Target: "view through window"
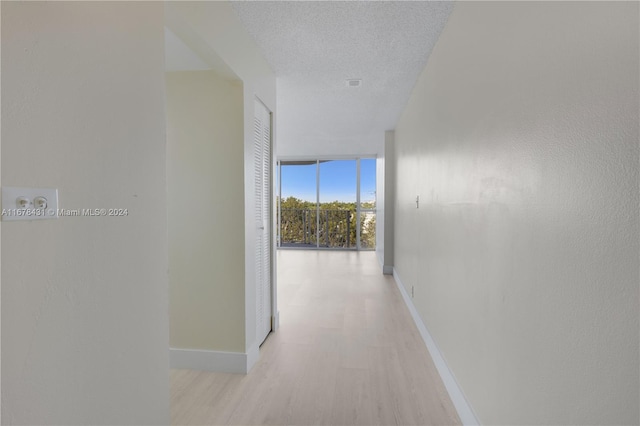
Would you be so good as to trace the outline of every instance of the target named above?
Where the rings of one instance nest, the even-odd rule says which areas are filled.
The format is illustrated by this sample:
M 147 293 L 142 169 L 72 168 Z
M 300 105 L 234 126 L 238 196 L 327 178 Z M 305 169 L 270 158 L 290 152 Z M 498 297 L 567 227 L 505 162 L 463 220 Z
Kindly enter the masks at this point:
M 363 159 L 335 160 L 284 161 L 279 162 L 279 192 L 277 201 L 278 211 L 278 246 L 290 248 L 322 248 L 375 250 L 376 206 L 376 158 L 361 158 Z

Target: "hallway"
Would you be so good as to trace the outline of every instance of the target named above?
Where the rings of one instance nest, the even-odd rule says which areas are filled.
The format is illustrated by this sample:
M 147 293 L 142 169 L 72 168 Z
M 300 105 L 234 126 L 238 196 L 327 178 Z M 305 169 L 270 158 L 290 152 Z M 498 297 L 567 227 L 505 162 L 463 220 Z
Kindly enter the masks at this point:
M 332 425 L 459 424 L 458 417 L 409 313 L 392 278 L 382 275 L 374 252 L 314 251 L 279 250 L 278 254 L 280 325 L 278 332 L 271 334 L 261 348 L 260 359 L 249 375 L 242 375 L 181 370 L 171 370 L 171 408 L 172 424 L 321 424 Z

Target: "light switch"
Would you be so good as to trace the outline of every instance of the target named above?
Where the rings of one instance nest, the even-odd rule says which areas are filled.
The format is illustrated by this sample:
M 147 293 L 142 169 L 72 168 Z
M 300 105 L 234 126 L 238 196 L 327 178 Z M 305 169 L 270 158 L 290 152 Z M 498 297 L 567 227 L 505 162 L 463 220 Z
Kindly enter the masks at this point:
M 2 187 L 2 221 L 31 220 L 53 219 L 58 217 L 58 204 L 57 189 L 53 188 L 33 188 L 11 187 Z

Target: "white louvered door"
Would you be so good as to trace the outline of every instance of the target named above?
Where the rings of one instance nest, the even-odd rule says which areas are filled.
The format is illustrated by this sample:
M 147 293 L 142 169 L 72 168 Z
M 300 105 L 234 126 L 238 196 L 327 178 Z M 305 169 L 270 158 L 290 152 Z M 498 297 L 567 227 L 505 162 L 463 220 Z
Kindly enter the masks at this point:
M 255 184 L 255 212 L 256 234 L 255 257 L 256 279 L 256 308 L 257 340 L 262 343 L 271 330 L 271 218 L 271 113 L 260 101 L 256 100 L 254 110 L 254 162 Z

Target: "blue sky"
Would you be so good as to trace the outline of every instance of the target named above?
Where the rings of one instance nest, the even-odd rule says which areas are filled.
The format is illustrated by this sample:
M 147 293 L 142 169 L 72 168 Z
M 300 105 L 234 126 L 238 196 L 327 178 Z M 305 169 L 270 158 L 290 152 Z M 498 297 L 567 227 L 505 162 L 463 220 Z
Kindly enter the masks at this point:
M 342 201 L 347 202 L 356 202 L 356 160 L 334 160 L 320 163 L 320 202 Z M 316 202 L 316 164 L 307 165 L 282 166 L 282 199 L 292 196 L 307 201 Z M 363 202 L 375 200 L 375 193 L 376 171 L 375 159 L 361 159 L 361 201 Z

